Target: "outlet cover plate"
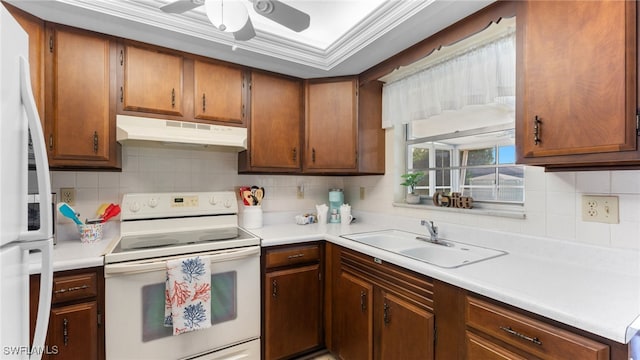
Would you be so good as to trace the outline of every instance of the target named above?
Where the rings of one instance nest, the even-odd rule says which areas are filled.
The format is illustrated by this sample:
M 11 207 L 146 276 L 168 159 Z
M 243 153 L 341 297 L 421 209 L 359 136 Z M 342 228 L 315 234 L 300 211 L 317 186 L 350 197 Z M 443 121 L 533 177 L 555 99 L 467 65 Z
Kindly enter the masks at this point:
M 62 202 L 64 202 L 71 206 L 74 206 L 75 204 L 76 193 L 75 188 L 60 188 L 60 192 L 59 199 Z
M 584 195 L 582 197 L 582 220 L 588 222 L 597 222 L 611 224 L 619 224 L 619 202 L 617 196 Z

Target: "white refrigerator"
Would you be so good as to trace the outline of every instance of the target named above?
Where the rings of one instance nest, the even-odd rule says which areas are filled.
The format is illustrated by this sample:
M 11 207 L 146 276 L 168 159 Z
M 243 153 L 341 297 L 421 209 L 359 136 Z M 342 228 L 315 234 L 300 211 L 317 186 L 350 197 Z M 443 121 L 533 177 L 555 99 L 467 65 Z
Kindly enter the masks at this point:
M 43 132 L 30 85 L 28 36 L 4 6 L 0 3 L 0 359 L 40 359 L 43 353 L 55 353 L 55 348 L 48 348 L 45 344 L 51 302 L 53 241 L 52 236 L 52 212 L 49 197 L 41 194 L 51 194 L 50 180 Z M 29 129 L 32 136 L 40 203 L 40 229 L 36 231 L 27 231 L 28 135 Z M 41 263 L 33 265 L 40 269 L 41 281 L 36 330 L 33 341 L 29 337 L 29 252 L 41 252 Z

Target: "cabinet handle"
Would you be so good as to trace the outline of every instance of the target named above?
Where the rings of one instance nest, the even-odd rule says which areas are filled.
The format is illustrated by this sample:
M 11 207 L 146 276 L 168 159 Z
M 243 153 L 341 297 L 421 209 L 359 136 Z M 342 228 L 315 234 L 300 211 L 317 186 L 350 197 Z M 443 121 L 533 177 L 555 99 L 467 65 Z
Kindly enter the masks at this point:
M 49 49 L 52 54 L 53 52 L 54 44 L 53 35 L 51 35 L 49 41 Z
M 64 346 L 68 346 L 68 341 L 69 337 L 68 330 L 68 326 L 69 322 L 67 318 L 64 318 L 63 321 L 63 338 Z
M 534 144 L 537 145 L 541 142 L 540 135 L 540 127 L 542 122 L 539 117 L 539 116 L 536 115 L 534 119 Z
M 49 149 L 52 150 L 53 150 L 54 146 L 53 136 L 51 133 L 49 136 Z
M 315 148 L 312 148 L 312 162 L 315 163 L 316 161 L 316 155 Z
M 120 64 L 122 67 L 124 58 L 123 54 L 123 50 L 121 48 L 120 53 Z
M 290 255 L 287 257 L 290 261 L 292 259 L 299 258 L 304 256 L 304 253 L 300 253 L 296 254 Z
M 297 148 L 293 148 L 292 153 L 293 157 L 292 155 L 293 161 L 297 161 Z
M 98 131 L 94 131 L 93 139 L 93 143 L 94 153 L 96 154 L 98 153 L 99 145 L 99 138 L 97 132 Z
M 275 298 L 277 297 L 277 291 L 278 293 L 277 285 L 278 287 L 277 282 L 278 281 L 274 280 L 272 282 L 272 297 Z
M 83 286 L 70 287 L 65 289 L 66 288 L 64 288 L 57 290 L 54 291 L 54 294 L 57 294 L 62 293 L 75 291 L 82 290 L 89 288 L 89 286 L 85 284 L 81 285 Z
M 203 113 L 206 112 L 206 97 L 205 93 L 203 93 L 202 98 L 202 109 Z
M 511 335 L 515 336 L 519 338 L 533 343 L 537 345 L 542 345 L 542 342 L 536 337 L 531 337 L 518 332 L 509 327 L 500 326 L 500 329 L 506 332 Z
M 360 298 L 361 312 L 365 312 L 367 308 L 367 300 L 366 302 L 367 295 L 366 291 L 362 290 L 360 294 Z
M 123 88 L 121 85 L 120 90 L 120 102 L 123 103 Z
M 171 104 L 172 108 L 175 108 L 175 88 L 172 88 L 171 97 Z
M 385 326 L 389 324 L 391 320 L 390 315 L 390 306 L 385 302 L 383 306 L 383 319 Z

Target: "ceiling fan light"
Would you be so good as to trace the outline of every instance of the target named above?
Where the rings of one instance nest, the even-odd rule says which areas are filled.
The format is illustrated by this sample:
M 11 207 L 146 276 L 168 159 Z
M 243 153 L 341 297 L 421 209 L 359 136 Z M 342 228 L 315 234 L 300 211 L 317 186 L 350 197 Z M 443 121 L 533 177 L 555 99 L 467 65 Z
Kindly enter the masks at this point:
M 246 6 L 241 1 L 235 0 L 205 0 L 205 9 L 207 16 L 212 24 L 220 31 L 229 32 L 233 33 L 243 28 L 247 21 L 249 16 Z

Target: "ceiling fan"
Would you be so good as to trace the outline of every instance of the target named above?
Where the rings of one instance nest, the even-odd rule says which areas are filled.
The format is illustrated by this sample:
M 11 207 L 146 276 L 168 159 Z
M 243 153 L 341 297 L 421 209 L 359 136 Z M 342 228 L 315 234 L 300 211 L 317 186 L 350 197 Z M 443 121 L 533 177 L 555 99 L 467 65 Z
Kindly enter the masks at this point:
M 236 40 L 243 41 L 249 40 L 256 35 L 246 7 L 240 0 L 178 0 L 160 7 L 160 10 L 167 13 L 182 13 L 200 6 L 204 5 L 209 19 L 218 30 L 226 32 L 231 32 Z M 294 31 L 299 32 L 308 28 L 310 23 L 310 17 L 309 15 L 278 0 L 249 0 L 253 5 L 254 10 L 261 15 Z

